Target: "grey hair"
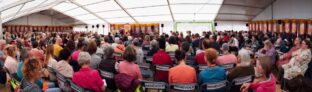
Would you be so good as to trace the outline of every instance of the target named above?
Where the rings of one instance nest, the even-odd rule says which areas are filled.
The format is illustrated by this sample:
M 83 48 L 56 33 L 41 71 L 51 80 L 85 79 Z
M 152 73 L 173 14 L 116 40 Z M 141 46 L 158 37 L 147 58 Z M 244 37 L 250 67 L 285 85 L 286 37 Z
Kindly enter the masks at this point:
M 81 65 L 85 64 L 89 64 L 91 60 L 91 55 L 87 52 L 80 52 L 79 55 L 78 60 L 78 64 Z
M 107 46 L 104 50 L 104 56 L 105 58 L 103 59 L 112 58 L 113 56 L 114 50 L 111 46 Z
M 159 45 L 157 41 L 156 40 L 152 40 L 151 43 L 150 43 L 152 48 L 157 49 L 159 48 Z
M 240 51 L 239 49 L 238 56 L 240 59 L 240 65 L 243 66 L 249 66 L 251 64 L 251 60 L 250 53 L 249 51 L 245 49 L 241 49 Z

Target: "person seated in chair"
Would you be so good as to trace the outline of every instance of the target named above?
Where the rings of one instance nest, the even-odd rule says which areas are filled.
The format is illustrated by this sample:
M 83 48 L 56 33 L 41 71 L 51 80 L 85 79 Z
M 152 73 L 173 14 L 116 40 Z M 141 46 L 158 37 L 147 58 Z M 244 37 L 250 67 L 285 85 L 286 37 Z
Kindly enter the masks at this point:
M 255 75 L 256 79 L 252 82 L 254 83 L 244 83 L 241 87 L 241 92 L 248 92 L 249 89 L 253 89 L 254 91 L 255 92 L 275 92 L 276 88 L 276 81 L 275 77 L 272 73 L 272 66 L 271 61 L 272 63 L 271 57 L 265 56 L 258 58 L 258 59 L 256 63 L 255 71 Z
M 204 58 L 207 63 L 208 67 L 208 68 L 200 72 L 200 74 L 198 76 L 198 82 L 200 85 L 204 83 L 209 83 L 218 82 L 222 81 L 226 79 L 225 69 L 222 67 L 216 65 L 216 60 L 218 56 L 217 51 L 215 49 L 211 48 L 210 48 L 206 50 L 205 49 L 204 55 L 205 53 L 205 58 Z
M 186 65 L 185 59 L 186 57 L 185 58 L 185 53 L 184 51 L 176 50 L 175 53 L 175 58 L 177 59 L 178 63 L 178 65 L 169 69 L 169 78 L 168 80 L 169 84 L 174 83 L 196 83 L 197 79 L 196 76 L 196 72 L 194 68 L 190 66 Z
M 217 61 L 217 65 L 232 64 L 237 63 L 237 59 L 235 55 L 230 53 L 229 50 L 229 45 L 226 43 L 224 43 L 221 48 L 222 52 L 223 55 L 218 57 L 216 61 Z
M 236 66 L 233 70 L 232 69 L 228 75 L 228 79 L 230 82 L 234 79 L 240 77 L 242 77 L 250 75 L 254 75 L 254 69 L 251 64 L 251 60 L 250 55 L 248 51 L 249 50 L 243 49 L 241 49 L 238 53 L 238 61 L 236 65 L 237 67 Z
M 159 44 L 160 49 L 153 55 L 153 59 L 152 64 L 155 65 L 172 65 L 173 63 L 173 61 L 172 61 L 170 56 L 167 54 L 165 50 L 166 46 L 166 44 L 165 46 L 166 42 L 165 37 L 162 36 L 159 40 L 158 42 Z M 166 71 L 162 71 L 156 70 L 155 73 L 155 79 L 158 81 L 167 81 L 168 79 L 168 72 Z
M 98 71 L 93 69 L 89 66 L 90 64 L 91 59 L 91 55 L 87 52 L 81 52 L 79 53 L 78 62 L 81 67 L 81 69 L 77 72 L 75 72 L 72 78 L 72 81 L 79 86 L 85 89 L 90 89 L 96 92 L 101 92 L 105 91 L 106 86 L 101 78 L 99 73 Z

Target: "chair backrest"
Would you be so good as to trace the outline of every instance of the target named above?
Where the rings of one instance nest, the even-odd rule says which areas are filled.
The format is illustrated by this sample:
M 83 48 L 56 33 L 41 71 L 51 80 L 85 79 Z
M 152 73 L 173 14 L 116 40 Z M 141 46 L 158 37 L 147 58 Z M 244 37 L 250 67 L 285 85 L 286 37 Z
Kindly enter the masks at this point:
M 169 65 L 155 65 L 155 70 L 162 71 L 169 71 L 169 70 L 171 66 Z
M 123 60 L 122 53 L 120 53 L 114 52 L 113 55 L 117 61 L 122 61 Z
M 163 82 L 149 81 L 141 81 L 141 85 L 143 89 L 151 89 L 162 90 L 166 90 L 167 88 L 167 83 Z
M 146 56 L 145 60 L 149 62 L 152 62 L 153 60 L 152 56 Z
M 149 51 L 147 50 L 143 50 L 143 53 L 145 57 L 147 55 Z
M 66 77 L 57 71 L 55 71 L 56 73 L 57 80 L 58 80 L 64 83 L 66 82 Z
M 251 75 L 248 76 L 240 77 L 233 79 L 232 83 L 230 84 L 235 86 L 242 85 L 243 83 L 252 82 L 253 76 Z
M 187 55 L 186 57 L 186 61 L 185 59 L 187 65 L 195 66 L 195 56 L 189 55 Z
M 190 84 L 171 84 L 169 85 L 170 91 L 176 91 L 174 90 L 179 91 L 196 91 L 198 89 L 198 85 L 196 83 L 192 83 Z
M 168 52 L 168 54 L 173 62 L 174 60 L 175 62 L 175 53 L 173 52 Z
M 7 67 L 3 67 L 3 70 L 8 74 L 11 79 L 19 83 L 21 82 L 21 79 L 18 78 L 17 73 L 15 73 L 11 74 L 9 71 Z
M 118 53 L 116 52 L 112 54 L 114 55 L 112 56 L 118 57 L 122 57 L 122 53 Z
M 233 63 L 228 63 L 230 64 L 224 64 L 219 66 L 224 67 L 225 70 L 227 70 L 231 69 L 235 67 L 235 64 Z
M 141 48 L 144 50 L 150 50 L 151 45 L 145 45 Z
M 139 64 L 139 67 L 145 69 L 150 69 L 150 64 L 146 63 L 144 64 Z
M 55 73 L 56 70 L 49 66 L 47 66 L 47 69 L 49 72 L 50 73 L 56 74 Z
M 66 80 L 69 81 L 71 89 L 73 90 L 71 91 L 78 92 L 85 92 L 84 88 L 81 87 L 72 82 L 71 80 Z
M 201 85 L 200 89 L 203 91 L 203 90 L 210 91 L 221 90 L 224 89 L 225 91 L 228 85 L 228 81 L 225 80 L 223 81 L 211 83 L 205 83 Z
M 114 73 L 106 71 L 100 70 L 99 71 L 101 76 L 105 78 L 106 79 L 113 79 L 114 77 Z
M 208 68 L 208 66 L 206 65 L 197 65 L 198 71 L 202 71 Z

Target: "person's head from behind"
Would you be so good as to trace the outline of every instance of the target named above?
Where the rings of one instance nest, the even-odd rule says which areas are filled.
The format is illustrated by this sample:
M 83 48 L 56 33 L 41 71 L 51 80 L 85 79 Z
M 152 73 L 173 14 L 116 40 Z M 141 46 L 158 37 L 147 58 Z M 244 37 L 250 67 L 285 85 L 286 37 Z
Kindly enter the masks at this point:
M 78 64 L 81 66 L 85 65 L 89 65 L 91 60 L 91 55 L 87 52 L 80 52 L 77 60 L 78 60 Z
M 128 62 L 134 62 L 136 59 L 136 54 L 137 54 L 135 49 L 131 46 L 127 46 L 124 53 L 123 54 L 123 59 L 127 61 Z
M 200 36 L 197 32 L 195 35 L 195 38 L 200 38 Z
M 26 60 L 23 65 L 22 69 L 23 77 L 28 81 L 35 81 L 36 79 L 40 79 L 41 77 L 42 65 L 39 60 L 35 59 L 36 58 L 33 58 Z
M 218 56 L 217 51 L 213 48 L 208 48 L 208 49 L 204 51 L 205 57 L 206 58 L 204 58 L 208 65 L 208 66 L 212 66 L 216 64 L 216 60 Z
M 15 58 L 16 54 L 16 50 L 15 46 L 11 45 L 5 48 L 5 54 L 8 56 Z
M 69 61 L 71 53 L 69 49 L 67 48 L 63 48 L 60 52 L 59 57 L 58 55 L 59 59 L 66 61 Z
M 303 49 L 309 49 L 311 46 L 311 44 L 309 40 L 305 39 L 306 40 L 303 40 L 301 44 L 302 44 L 301 47 Z
M 113 58 L 114 49 L 110 46 L 106 47 L 104 50 L 104 54 L 106 58 L 106 59 L 110 59 Z
M 62 45 L 62 39 L 59 37 L 58 36 L 55 40 L 55 44 Z
M 265 48 L 269 49 L 273 47 L 273 45 L 270 40 L 265 40 L 264 43 L 264 48 Z
M 120 38 L 116 37 L 115 36 L 114 42 L 118 44 L 122 43 L 121 42 Z
M 224 54 L 229 52 L 229 47 L 228 43 L 223 43 L 221 49 L 223 53 Z
M 29 54 L 26 48 L 22 48 L 21 50 L 20 48 L 20 59 L 23 61 L 27 61 L 25 60 L 29 58 Z
M 101 45 L 101 43 L 100 39 L 95 39 L 96 45 L 98 47 L 102 46 Z
M 0 41 L 0 50 L 1 50 L 5 47 L 6 43 L 6 41 L 2 39 Z
M 189 43 L 185 41 L 185 42 L 182 43 L 182 45 L 181 50 L 185 52 L 188 52 L 190 48 L 190 44 Z
M 176 59 L 179 63 L 185 59 L 185 52 L 181 50 L 176 50 L 175 53 L 175 57 Z
M 38 43 L 37 41 L 34 41 L 32 45 L 33 48 L 37 48 L 39 44 Z
M 191 37 L 192 36 L 188 35 L 185 37 L 185 41 L 187 41 L 189 43 L 193 42 L 192 41 Z
M 168 43 L 171 44 L 177 44 L 176 39 L 174 36 L 170 36 L 169 39 Z
M 210 43 L 209 39 L 203 39 L 202 43 L 202 47 L 203 49 L 207 49 L 211 47 L 210 44 Z
M 91 55 L 95 53 L 96 53 L 97 48 L 96 43 L 95 41 L 90 41 L 88 45 L 88 51 L 90 55 L 91 53 Z
M 263 57 L 259 57 L 257 61 L 256 61 L 255 76 L 258 77 L 269 78 L 272 71 L 272 61 L 270 57 L 269 56 L 265 56 Z
M 133 37 L 131 36 L 127 36 L 128 40 L 128 41 L 132 41 L 133 39 Z
M 135 38 L 132 42 L 133 46 L 138 47 L 140 47 L 140 44 L 139 39 Z
M 162 35 L 159 39 L 158 44 L 159 42 L 159 48 L 161 49 L 165 49 L 166 47 L 166 40 Z
M 150 36 L 148 35 L 146 35 L 144 39 L 146 41 L 150 41 Z
M 157 41 L 153 40 L 152 42 L 151 40 L 151 48 L 154 49 L 159 49 L 159 45 Z
M 237 60 L 238 58 L 238 65 L 241 66 L 250 66 L 251 62 L 250 52 L 249 54 L 248 50 L 244 49 L 240 49 L 242 50 L 239 50 Z
M 105 36 L 104 38 L 104 42 L 109 43 L 107 42 L 111 42 L 109 40 L 109 36 Z
M 294 41 L 295 46 L 301 46 L 301 38 L 299 37 L 297 37 Z
M 84 49 L 86 44 L 85 45 L 84 38 L 79 38 L 79 40 L 77 44 L 77 49 L 79 50 L 83 50 Z

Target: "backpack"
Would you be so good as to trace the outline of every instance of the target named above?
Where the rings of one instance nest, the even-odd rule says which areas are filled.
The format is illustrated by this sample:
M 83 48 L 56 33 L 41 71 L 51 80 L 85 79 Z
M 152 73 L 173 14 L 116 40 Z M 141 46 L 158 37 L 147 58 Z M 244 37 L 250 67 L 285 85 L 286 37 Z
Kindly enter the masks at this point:
M 116 75 L 115 76 L 114 78 L 116 86 L 121 92 L 134 92 L 136 89 L 138 85 L 139 87 L 140 81 L 131 76 L 128 75 L 123 73 L 120 73 Z

